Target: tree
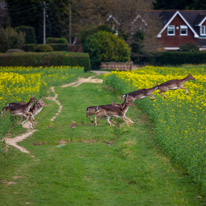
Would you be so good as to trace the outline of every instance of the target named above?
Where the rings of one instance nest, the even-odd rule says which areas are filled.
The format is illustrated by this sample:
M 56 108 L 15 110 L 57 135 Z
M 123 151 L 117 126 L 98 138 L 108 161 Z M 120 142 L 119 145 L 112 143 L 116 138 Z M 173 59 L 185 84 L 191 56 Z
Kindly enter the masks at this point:
M 22 25 L 26 26 L 30 26 L 34 27 L 36 31 L 37 41 L 42 43 L 43 19 L 43 1 L 41 0 L 29 0 L 25 1 L 17 0 L 6 0 L 9 14 L 11 19 L 11 26 L 14 27 L 22 26 Z M 68 7 L 71 0 L 47 0 L 46 3 L 47 25 L 47 34 L 50 36 L 56 37 L 60 37 L 67 34 L 68 30 L 69 18 Z
M 3 29 L 3 27 L 0 31 L 0 52 L 5 52 L 9 49 L 21 49 L 23 45 L 25 40 L 25 36 L 24 33 L 15 31 L 13 28 L 8 27 L 8 28 Z
M 172 0 L 174 1 L 166 0 L 155 0 L 153 3 L 153 8 L 156 9 L 179 9 L 183 10 L 190 9 L 202 10 L 206 9 L 206 1 L 204 0 Z
M 102 31 L 100 31 L 90 36 L 85 40 L 83 47 L 84 52 L 88 52 L 90 55 L 91 62 L 92 66 L 93 69 L 98 67 L 99 66 L 101 62 L 112 62 L 110 61 L 122 62 L 129 61 L 130 59 L 131 52 L 129 47 L 123 40 L 119 38 L 114 34 L 110 32 Z

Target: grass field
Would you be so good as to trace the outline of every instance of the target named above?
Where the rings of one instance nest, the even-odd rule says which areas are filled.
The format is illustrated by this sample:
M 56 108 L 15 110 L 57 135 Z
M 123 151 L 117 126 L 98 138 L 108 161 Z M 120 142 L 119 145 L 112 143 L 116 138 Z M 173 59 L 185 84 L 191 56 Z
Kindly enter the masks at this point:
M 153 124 L 142 111 L 135 107 L 129 109 L 128 116 L 137 123 L 129 127 L 119 119 L 117 127 L 109 127 L 104 119 L 95 127 L 91 124 L 89 119 L 86 117 L 85 112 L 87 106 L 104 104 L 115 102 L 121 103 L 120 94 L 115 93 L 112 89 L 100 84 L 88 84 L 86 83 L 74 88 L 70 87 L 65 88 L 55 87 L 59 100 L 63 106 L 63 110 L 52 124 L 49 119 L 55 114 L 58 108 L 56 104 L 46 99 L 47 105 L 36 118 L 38 123 L 36 127 L 37 131 L 28 139 L 18 144 L 30 150 L 30 155 L 22 153 L 14 148 L 9 147 L 7 152 L 0 154 L 0 206 L 19 206 L 23 205 L 44 206 L 68 205 L 77 206 L 81 205 L 124 206 L 136 205 L 147 206 L 167 206 L 172 205 L 193 206 L 206 205 L 199 193 L 198 188 L 185 173 L 166 156 L 162 152 L 154 141 L 155 133 Z M 14 130 L 16 134 L 20 130 Z

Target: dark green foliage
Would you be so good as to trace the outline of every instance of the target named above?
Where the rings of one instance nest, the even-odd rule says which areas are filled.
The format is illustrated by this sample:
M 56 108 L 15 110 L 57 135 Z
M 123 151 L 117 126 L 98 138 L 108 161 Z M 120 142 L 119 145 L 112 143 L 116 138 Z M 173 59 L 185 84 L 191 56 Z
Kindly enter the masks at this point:
M 21 49 L 24 43 L 25 39 L 25 35 L 21 32 L 16 32 L 13 28 L 9 27 L 4 29 L 2 28 L 0 31 L 0 52 L 5 52 L 9 49 Z
M 130 40 L 131 44 L 130 42 L 131 52 L 131 58 L 134 63 L 138 62 L 138 59 L 144 57 L 142 56 L 146 56 L 145 55 L 143 51 L 143 46 L 144 36 L 144 32 L 139 30 L 134 34 L 133 34 Z
M 46 44 L 49 45 L 53 50 L 54 51 L 68 51 L 68 44 Z M 38 45 L 35 44 L 24 44 L 22 48 L 23 50 L 29 52 L 33 52 L 35 51 L 35 47 Z
M 35 48 L 35 51 L 38 52 L 52 52 L 53 51 L 52 47 L 46 44 L 39 44 L 41 45 L 37 45 Z
M 32 44 L 36 43 L 36 36 L 34 27 L 28 26 L 20 26 L 15 28 L 17 32 L 21 32 L 25 33 L 25 43 L 28 44 Z
M 199 49 L 197 45 L 192 43 L 188 43 L 180 46 L 180 51 L 192 52 L 196 52 L 200 50 Z
M 139 58 L 135 58 L 135 63 L 140 64 L 147 64 L 160 66 L 167 65 L 173 65 L 192 64 L 205 64 L 206 62 L 206 52 L 162 52 L 160 53 L 148 53 L 138 57 Z
M 96 26 L 92 26 L 82 29 L 79 33 L 78 37 L 80 40 L 83 45 L 87 37 L 91 36 L 92 35 L 93 35 L 99 31 L 105 31 L 109 32 L 114 33 L 107 25 L 102 25 L 98 27 Z
M 68 51 L 68 44 L 47 44 L 54 49 L 52 50 L 54 51 Z
M 153 3 L 153 8 L 156 9 L 178 9 L 185 10 L 189 9 L 194 10 L 192 9 L 201 10 L 206 9 L 206 1 L 204 0 L 172 0 L 174 1 L 166 0 L 155 0 Z
M 36 44 L 24 44 L 22 47 L 23 50 L 27 52 L 31 52 L 35 51 Z
M 47 37 L 46 41 L 48 45 L 49 44 L 68 44 L 68 42 L 66 38 L 59 38 Z
M 59 66 L 63 65 L 74 66 L 80 66 L 84 67 L 86 71 L 90 70 L 90 62 L 89 55 L 85 53 L 77 53 L 61 52 L 37 53 L 30 52 L 26 53 L 20 53 L 4 54 L 0 54 L 0 66 Z
M 89 37 L 85 40 L 83 47 L 83 51 L 89 53 L 91 60 L 91 64 L 93 69 L 97 69 L 99 66 L 101 62 L 113 62 L 111 61 L 120 62 L 125 62 L 130 60 L 131 51 L 129 47 L 125 42 L 125 41 L 117 37 L 117 36 L 110 32 L 102 31 L 100 31 Z
M 155 65 L 173 65 L 190 64 L 202 64 L 206 63 L 206 52 L 163 52 L 156 56 L 154 62 Z

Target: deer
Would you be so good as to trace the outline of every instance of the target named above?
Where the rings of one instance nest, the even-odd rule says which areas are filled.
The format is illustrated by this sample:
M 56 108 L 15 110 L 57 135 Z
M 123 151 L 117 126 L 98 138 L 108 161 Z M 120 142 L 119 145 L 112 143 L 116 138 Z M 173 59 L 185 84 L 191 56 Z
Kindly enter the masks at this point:
M 32 106 L 29 111 L 30 113 L 31 111 L 31 115 L 29 115 L 29 119 L 32 125 L 33 125 L 34 117 L 39 113 L 40 113 L 43 108 L 43 106 L 46 106 L 46 104 L 43 100 L 43 98 L 42 98 L 39 100 L 36 99 L 35 103 Z M 17 103 L 10 103 L 6 106 L 13 106 L 24 105 L 27 103 L 23 102 L 19 102 Z M 23 124 L 28 120 L 28 116 L 22 123 Z
M 157 82 L 156 85 L 154 87 L 146 89 L 144 88 L 145 89 L 140 89 L 123 95 L 122 96 L 121 98 L 126 98 L 132 101 L 132 102 L 136 100 L 137 99 L 142 99 L 147 97 L 152 96 L 151 100 L 155 100 L 155 95 L 154 97 L 153 92 L 159 88 Z
M 94 121 L 91 116 L 91 115 L 95 115 L 96 109 L 97 106 L 90 106 L 86 108 L 86 116 L 90 119 L 93 124 L 94 122 Z M 120 108 L 122 108 L 126 102 L 126 98 L 123 103 L 124 104 L 117 104 L 113 102 L 111 103 L 113 104 L 109 104 L 106 106 L 114 106 Z M 114 120 L 113 122 L 115 123 Z
M 129 125 L 128 122 L 133 123 L 135 123 L 132 120 L 127 117 L 126 118 L 126 113 L 128 110 L 129 106 L 133 106 L 132 102 L 125 99 L 126 100 L 122 103 L 122 107 L 118 107 L 113 105 L 105 105 L 97 106 L 95 110 L 95 122 L 94 126 L 97 126 L 97 121 L 96 121 L 99 117 L 99 121 L 104 117 L 105 117 L 107 121 L 110 126 L 114 126 L 110 120 L 110 116 L 111 117 L 121 118 L 127 125 Z
M 14 116 L 19 116 L 23 117 L 27 119 L 30 117 L 28 116 L 32 116 L 32 112 L 31 114 L 30 110 L 34 102 L 35 103 L 37 101 L 35 97 L 33 97 L 28 101 L 30 102 L 23 104 L 25 103 L 15 104 L 12 106 L 12 104 L 9 106 L 5 106 L 7 107 L 2 108 L 1 115 L 2 113 L 2 118 L 3 120 L 6 111 L 9 110 L 11 115 Z
M 167 91 L 168 90 L 184 89 L 185 90 L 187 95 L 189 95 L 189 92 L 186 87 L 183 86 L 186 81 L 191 80 L 196 80 L 189 72 L 188 74 L 185 78 L 181 79 L 176 79 L 170 80 L 159 85 L 158 86 L 159 91 L 158 93 L 164 97 L 166 100 L 166 96 L 163 94 L 162 93 Z

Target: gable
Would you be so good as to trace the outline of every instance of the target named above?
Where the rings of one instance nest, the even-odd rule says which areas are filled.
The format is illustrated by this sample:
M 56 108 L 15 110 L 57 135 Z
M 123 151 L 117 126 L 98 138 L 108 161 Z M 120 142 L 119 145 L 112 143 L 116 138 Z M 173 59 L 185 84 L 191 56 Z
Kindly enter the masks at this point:
M 202 21 L 197 25 L 199 26 L 203 26 L 201 25 L 206 24 L 206 16 L 205 16 Z
M 162 34 L 168 27 L 175 18 L 180 18 L 187 26 L 192 32 L 194 36 L 194 38 L 198 38 L 199 36 L 196 32 L 188 22 L 178 10 L 169 20 L 164 26 L 160 32 L 158 33 L 157 37 L 160 38 L 162 37 Z

